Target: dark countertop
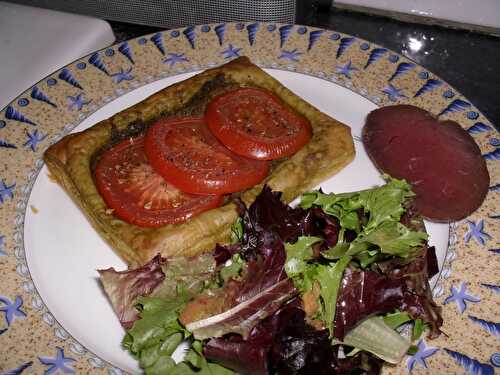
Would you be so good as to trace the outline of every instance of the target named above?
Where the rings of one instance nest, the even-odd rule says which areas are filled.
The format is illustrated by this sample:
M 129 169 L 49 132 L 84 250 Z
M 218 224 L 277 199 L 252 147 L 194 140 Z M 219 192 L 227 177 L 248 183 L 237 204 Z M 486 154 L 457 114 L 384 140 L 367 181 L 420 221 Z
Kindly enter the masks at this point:
M 298 18 L 297 23 L 326 28 L 353 35 L 381 45 L 409 57 L 453 86 L 476 106 L 496 127 L 500 130 L 500 38 L 467 31 L 449 29 L 436 26 L 429 26 L 398 21 L 378 16 L 370 16 L 358 13 L 334 9 L 329 11 L 311 12 Z M 121 41 L 160 30 L 160 28 L 121 23 L 110 21 L 118 41 Z M 409 39 L 422 43 L 418 51 Z

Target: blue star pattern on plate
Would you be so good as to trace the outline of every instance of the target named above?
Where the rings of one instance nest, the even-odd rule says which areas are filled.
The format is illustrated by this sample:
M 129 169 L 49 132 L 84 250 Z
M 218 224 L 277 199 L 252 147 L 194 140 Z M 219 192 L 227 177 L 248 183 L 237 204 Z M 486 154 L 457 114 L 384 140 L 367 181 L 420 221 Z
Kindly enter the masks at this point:
M 303 54 L 304 53 L 300 52 L 296 49 L 289 51 L 283 50 L 278 58 L 281 59 L 286 59 L 291 61 L 298 62 L 299 60 L 299 56 Z
M 399 98 L 407 98 L 407 96 L 402 93 L 403 88 L 397 88 L 391 84 L 389 83 L 387 87 L 382 90 L 383 93 L 387 95 L 390 101 L 395 101 Z
M 14 183 L 10 185 L 6 184 L 3 178 L 0 182 L 0 203 L 4 203 L 6 197 L 13 199 L 14 196 L 14 192 L 16 184 Z
M 86 101 L 84 98 L 84 94 L 82 93 L 81 93 L 76 96 L 67 96 L 68 100 L 68 109 L 72 111 L 76 109 L 76 110 L 81 111 L 84 105 L 90 104 L 91 100 Z
M 121 82 L 126 80 L 129 81 L 133 79 L 134 77 L 130 74 L 132 70 L 132 68 L 127 69 L 129 70 L 124 71 L 123 68 L 120 68 L 120 72 L 119 72 L 112 74 L 111 75 L 112 78 L 114 83 L 117 84 L 121 83 Z
M 451 289 L 451 295 L 444 300 L 443 304 L 447 304 L 451 302 L 455 301 L 458 309 L 461 314 L 465 311 L 467 306 L 465 302 L 471 302 L 476 303 L 480 301 L 480 298 L 474 296 L 467 293 L 467 288 L 464 282 L 462 282 L 459 291 L 452 284 Z
M 481 219 L 476 222 L 470 221 L 466 221 L 469 227 L 469 231 L 464 235 L 464 240 L 467 244 L 473 238 L 477 243 L 481 245 L 485 245 L 486 241 L 490 240 L 492 238 L 489 234 L 484 231 L 484 221 L 485 220 Z
M 70 365 L 70 363 L 75 362 L 75 359 L 69 357 L 65 357 L 63 348 L 56 347 L 57 353 L 55 357 L 38 357 L 41 363 L 46 366 L 51 366 L 46 370 L 44 371 L 44 375 L 49 375 L 58 373 L 60 371 L 64 373 L 74 373 L 74 369 Z
M 439 349 L 434 347 L 430 347 L 426 346 L 425 342 L 422 338 L 417 344 L 418 350 L 414 355 L 410 356 L 407 362 L 407 370 L 411 373 L 417 363 L 419 365 L 422 367 L 427 369 L 427 364 L 425 360 L 429 357 L 435 354 Z
M 343 75 L 348 78 L 351 79 L 350 73 L 354 71 L 356 71 L 360 70 L 353 66 L 351 60 L 350 60 L 343 66 L 336 65 L 336 72 Z
M 232 44 L 229 44 L 228 48 L 226 50 L 222 51 L 221 55 L 223 55 L 225 59 L 228 59 L 238 57 L 240 56 L 240 51 L 243 49 L 234 47 Z
M 164 63 L 166 63 L 171 67 L 172 67 L 177 63 L 190 61 L 183 55 L 185 54 L 181 54 L 169 53 L 167 58 L 164 61 Z
M 5 252 L 3 247 L 4 243 L 5 236 L 1 235 L 0 236 L 0 257 L 3 256 L 7 256 L 8 254 L 9 253 Z
M 37 147 L 40 142 L 44 140 L 47 136 L 46 134 L 43 134 L 37 130 L 35 130 L 31 133 L 27 131 L 26 133 L 27 137 L 27 141 L 24 144 L 25 147 L 29 147 L 34 152 L 35 152 Z
M 3 312 L 5 315 L 5 321 L 9 327 L 13 321 L 17 318 L 23 318 L 28 315 L 21 309 L 23 305 L 23 301 L 20 296 L 16 296 L 14 301 L 12 301 L 8 298 L 0 295 L 0 312 Z

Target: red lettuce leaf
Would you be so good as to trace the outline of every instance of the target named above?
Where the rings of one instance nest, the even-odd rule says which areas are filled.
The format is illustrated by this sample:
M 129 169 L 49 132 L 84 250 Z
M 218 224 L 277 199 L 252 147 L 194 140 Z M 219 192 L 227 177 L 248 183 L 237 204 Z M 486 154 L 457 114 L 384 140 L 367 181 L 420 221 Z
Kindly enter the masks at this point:
M 131 328 L 134 321 L 139 318 L 138 311 L 135 306 L 139 297 L 148 295 L 164 281 L 165 277 L 162 267 L 167 261 L 158 254 L 153 259 L 143 266 L 132 270 L 121 271 L 117 271 L 113 268 L 98 271 L 100 275 L 100 279 L 106 293 L 123 327 L 127 329 Z
M 440 309 L 433 300 L 428 280 L 426 249 L 423 249 L 422 254 L 410 262 L 406 260 L 396 258 L 380 264 L 379 265 L 386 274 L 380 274 L 373 271 L 354 271 L 348 268 L 344 274 L 337 302 L 335 318 L 335 329 L 334 336 L 342 340 L 347 331 L 354 327 L 356 323 L 370 315 L 387 313 L 396 309 L 408 312 L 413 319 L 421 318 L 431 326 L 430 336 L 435 338 L 439 333 L 439 328 L 442 324 Z
M 230 245 L 225 246 L 218 244 L 217 243 L 213 252 L 213 256 L 216 262 L 216 266 L 221 266 L 225 264 L 225 262 L 232 258 L 233 255 L 240 252 L 241 248 L 241 246 L 239 242 L 238 243 Z
M 296 291 L 291 280 L 287 279 L 284 267 L 286 256 L 283 244 L 280 239 L 271 233 L 267 232 L 259 250 L 260 254 L 246 263 L 240 280 L 231 279 L 221 289 L 197 296 L 185 306 L 180 315 L 180 321 L 199 339 L 211 337 L 218 337 L 231 332 L 247 337 L 252 328 L 267 316 L 272 314 L 284 303 L 295 295 Z
M 202 291 L 205 282 L 213 278 L 216 264 L 215 260 L 211 254 L 202 254 L 195 257 L 187 258 L 183 257 L 173 258 L 162 258 L 159 254 L 145 265 L 132 270 L 118 271 L 112 268 L 99 271 L 102 285 L 122 325 L 127 329 L 131 328 L 133 323 L 139 318 L 138 311 L 135 307 L 139 298 L 148 296 L 162 298 L 167 300 L 177 298 L 179 293 L 186 295 L 194 295 Z
M 212 339 L 204 346 L 204 354 L 209 359 L 244 375 L 291 374 L 317 375 L 328 374 L 354 374 L 365 373 L 373 375 L 380 373 L 381 361 L 365 353 L 360 353 L 354 357 L 342 359 L 338 358 L 338 346 L 334 347 L 330 343 L 328 330 L 317 331 L 305 322 L 305 316 L 298 299 L 295 299 L 264 320 L 252 330 L 247 341 L 238 336 L 230 336 L 222 338 Z
M 272 191 L 266 184 L 248 210 L 240 200 L 238 202 L 243 228 L 243 236 L 240 250 L 245 259 L 250 259 L 258 254 L 266 251 L 268 244 L 274 240 L 277 235 L 282 242 L 295 243 L 300 236 L 316 236 L 326 239 L 321 246 L 322 251 L 337 244 L 340 227 L 338 220 L 332 216 L 326 214 L 318 207 L 303 209 L 299 207 L 293 208 L 280 200 L 282 193 Z
M 420 255 L 411 262 L 400 266 L 393 267 L 387 274 L 388 277 L 398 279 L 404 279 L 406 284 L 413 294 L 418 297 L 419 304 L 408 304 L 401 310 L 408 312 L 413 319 L 420 318 L 429 325 L 430 329 L 429 334 L 429 338 L 436 338 L 440 333 L 440 328 L 443 324 L 443 320 L 441 314 L 441 309 L 433 299 L 432 292 L 429 282 L 429 264 L 434 269 L 430 271 L 434 273 L 437 268 L 437 260 L 435 254 L 434 247 L 422 249 Z
M 282 192 L 273 192 L 269 186 L 265 185 L 261 192 L 247 210 L 240 205 L 240 210 L 243 220 L 244 233 L 259 232 L 274 232 L 285 242 L 294 242 L 298 237 L 311 230 L 312 222 L 311 217 L 308 216 L 308 211 L 300 208 L 293 208 L 281 201 Z
M 351 374 L 367 374 L 372 375 L 379 374 L 383 361 L 365 352 L 361 352 L 352 357 L 340 359 L 338 355 L 339 346 L 332 346 L 328 330 L 317 330 L 304 321 L 305 314 L 302 309 L 295 308 L 286 319 L 282 320 L 283 324 L 275 336 L 270 354 L 270 361 L 273 374 L 327 375 L 332 374 L 346 375 Z
M 427 248 L 426 261 L 427 259 L 427 266 L 428 278 L 430 279 L 439 273 L 439 269 L 438 262 L 434 246 Z

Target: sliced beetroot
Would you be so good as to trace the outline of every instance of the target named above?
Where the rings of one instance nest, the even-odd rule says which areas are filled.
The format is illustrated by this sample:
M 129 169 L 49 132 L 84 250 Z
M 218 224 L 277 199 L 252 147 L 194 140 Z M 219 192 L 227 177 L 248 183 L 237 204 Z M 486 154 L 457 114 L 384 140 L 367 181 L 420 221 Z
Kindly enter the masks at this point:
M 416 196 L 416 206 L 424 217 L 437 221 L 452 221 L 461 219 L 469 215 L 479 207 L 487 194 L 490 179 L 485 161 L 478 146 L 470 135 L 455 121 L 439 121 L 426 111 L 410 105 L 396 105 L 381 108 L 373 111 L 368 115 L 362 134 L 362 139 L 368 155 L 379 169 L 395 178 L 404 179 L 411 183 Z

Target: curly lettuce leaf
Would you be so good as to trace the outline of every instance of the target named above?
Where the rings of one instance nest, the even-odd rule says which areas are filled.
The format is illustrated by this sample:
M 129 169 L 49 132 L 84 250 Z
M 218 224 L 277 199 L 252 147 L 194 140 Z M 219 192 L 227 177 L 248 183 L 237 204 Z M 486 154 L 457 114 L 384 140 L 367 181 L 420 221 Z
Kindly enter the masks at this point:
M 323 241 L 323 239 L 318 237 L 312 236 L 301 236 L 296 242 L 292 244 L 288 243 L 285 244 L 285 249 L 287 253 L 287 257 L 285 265 L 285 270 L 288 276 L 289 277 L 293 278 L 302 274 L 305 272 L 307 265 L 307 261 L 313 258 L 313 253 L 312 246 L 317 243 Z
M 303 293 L 311 291 L 314 283 L 317 282 L 320 287 L 319 300 L 319 306 L 321 306 L 321 316 L 332 336 L 333 334 L 333 325 L 335 314 L 337 298 L 343 274 L 352 258 L 347 255 L 343 256 L 336 262 L 330 262 L 326 264 L 316 263 L 308 263 L 313 257 L 312 245 L 321 241 L 321 238 L 315 237 L 299 237 L 298 241 L 293 244 L 286 243 L 285 247 L 287 254 L 287 260 L 285 266 L 285 270 L 287 274 L 293 281 L 296 288 Z
M 143 297 L 139 299 L 140 317 L 127 332 L 122 345 L 131 352 L 139 361 L 140 367 L 144 369 L 146 375 L 181 374 L 227 375 L 233 372 L 217 364 L 208 362 L 201 353 L 200 343 L 194 344 L 187 354 L 183 362 L 176 364 L 171 356 L 181 342 L 188 338 L 190 334 L 179 322 L 178 317 L 179 311 L 190 297 L 189 295 L 180 295 L 177 299 L 172 300 L 150 297 Z
M 373 262 L 385 258 L 376 255 L 381 254 L 385 256 L 397 256 L 405 258 L 413 256 L 416 248 L 425 244 L 428 235 L 423 231 L 414 231 L 399 222 L 405 210 L 405 205 L 414 194 L 411 190 L 411 186 L 403 180 L 389 178 L 386 184 L 382 186 L 357 192 L 337 194 L 325 194 L 319 191 L 315 191 L 304 194 L 300 206 L 307 209 L 316 206 L 320 207 L 328 214 L 338 218 L 342 228 L 338 243 L 331 249 L 324 253 L 326 258 L 337 259 L 344 254 L 352 256 L 362 261 L 361 266 L 366 267 Z M 346 229 L 357 231 L 356 239 L 348 243 L 341 236 Z M 367 222 L 363 223 L 364 214 L 368 218 Z
M 418 232 L 412 231 L 399 222 L 393 221 L 386 221 L 369 231 L 366 230 L 359 234 L 357 238 L 351 242 L 346 254 L 353 256 L 377 248 L 382 254 L 386 254 L 405 258 L 414 255 L 413 249 L 424 244 L 428 237 L 425 232 Z
M 140 309 L 140 319 L 136 320 L 131 328 L 127 332 L 123 345 L 133 354 L 137 355 L 145 349 L 161 344 L 170 336 L 176 333 L 180 333 L 184 336 L 185 331 L 178 321 L 178 313 L 190 297 L 188 296 L 179 296 L 179 298 L 172 300 L 150 297 L 141 297 L 138 302 Z

